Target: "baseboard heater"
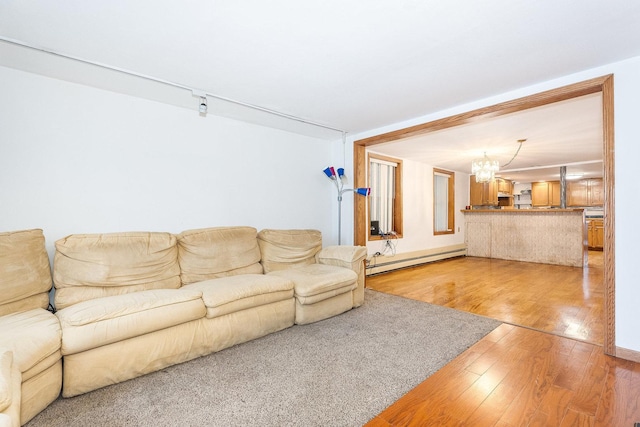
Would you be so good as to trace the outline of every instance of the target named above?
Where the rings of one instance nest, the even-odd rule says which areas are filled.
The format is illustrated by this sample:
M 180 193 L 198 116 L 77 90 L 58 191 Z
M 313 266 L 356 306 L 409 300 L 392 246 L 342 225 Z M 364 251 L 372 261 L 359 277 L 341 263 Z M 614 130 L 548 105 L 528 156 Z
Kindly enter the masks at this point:
M 398 254 L 394 256 L 388 256 L 368 257 L 367 270 L 367 275 L 378 274 L 402 268 L 411 267 L 435 261 L 462 256 L 466 256 L 466 244 L 462 244 L 451 246 L 438 248 L 422 251 Z

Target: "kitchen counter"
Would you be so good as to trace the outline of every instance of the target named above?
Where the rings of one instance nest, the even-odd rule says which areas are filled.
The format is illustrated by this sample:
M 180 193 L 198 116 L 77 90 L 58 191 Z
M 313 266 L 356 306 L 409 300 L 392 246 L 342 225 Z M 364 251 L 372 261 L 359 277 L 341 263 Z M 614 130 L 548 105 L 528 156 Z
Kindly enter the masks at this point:
M 569 208 L 565 209 L 555 208 L 542 209 L 532 208 L 530 209 L 469 209 L 461 210 L 461 212 L 465 213 L 494 213 L 501 214 L 499 213 L 510 214 L 514 213 L 519 214 L 531 214 L 546 213 L 550 214 L 565 213 L 584 213 L 584 208 Z
M 481 209 L 461 210 L 465 215 L 465 236 L 468 256 L 473 256 L 581 267 L 587 263 L 587 235 L 584 208 L 574 209 Z

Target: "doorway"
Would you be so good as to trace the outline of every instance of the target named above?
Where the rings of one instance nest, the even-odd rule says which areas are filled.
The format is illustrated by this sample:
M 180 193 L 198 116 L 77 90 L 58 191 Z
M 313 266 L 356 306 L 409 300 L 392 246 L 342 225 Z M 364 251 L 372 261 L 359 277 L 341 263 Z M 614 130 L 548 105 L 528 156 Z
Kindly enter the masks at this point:
M 366 148 L 374 145 L 479 121 L 485 118 L 495 117 L 599 92 L 602 94 L 603 139 L 603 154 L 604 214 L 604 318 L 602 319 L 604 327 L 604 353 L 615 357 L 615 300 L 614 205 L 614 145 L 613 74 L 596 78 L 471 111 L 360 140 L 354 142 L 354 178 L 356 187 L 366 187 Z M 365 198 L 356 198 L 354 206 L 354 244 L 366 246 L 367 240 L 367 207 Z

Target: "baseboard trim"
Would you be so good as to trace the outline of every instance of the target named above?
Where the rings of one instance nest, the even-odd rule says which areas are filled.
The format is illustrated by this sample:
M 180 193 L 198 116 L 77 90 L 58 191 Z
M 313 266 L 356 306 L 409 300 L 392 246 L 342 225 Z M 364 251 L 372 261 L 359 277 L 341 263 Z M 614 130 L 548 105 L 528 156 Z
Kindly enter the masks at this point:
M 640 363 L 640 352 L 635 351 L 620 347 L 616 347 L 616 352 L 615 357 L 620 358 L 638 363 Z
M 392 256 L 388 256 L 368 257 L 367 264 L 366 275 L 372 275 L 382 273 L 402 268 L 411 267 L 435 261 L 462 256 L 466 255 L 466 244 L 459 244 L 450 246 L 435 248 L 426 250 L 403 253 Z

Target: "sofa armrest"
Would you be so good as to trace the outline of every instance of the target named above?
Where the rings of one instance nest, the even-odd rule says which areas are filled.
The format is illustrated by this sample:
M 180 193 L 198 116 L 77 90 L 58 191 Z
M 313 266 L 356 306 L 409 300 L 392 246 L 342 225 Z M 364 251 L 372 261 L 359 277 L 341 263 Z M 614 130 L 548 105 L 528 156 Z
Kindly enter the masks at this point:
M 11 381 L 12 375 L 13 355 L 12 351 L 0 349 L 0 412 L 4 411 L 12 404 L 12 392 Z
M 358 275 L 357 286 L 353 293 L 353 307 L 361 306 L 364 301 L 365 271 L 364 261 L 367 255 L 367 251 L 366 247 L 360 246 L 329 246 L 322 249 L 316 256 L 317 263 L 342 267 L 353 270 Z
M 0 349 L 0 427 L 10 426 L 13 427 L 20 426 L 21 383 L 21 374 L 17 366 L 13 362 L 13 353 L 7 349 Z
M 358 273 L 361 265 L 367 254 L 367 248 L 360 246 L 329 246 L 322 249 L 316 256 L 317 262 L 321 264 L 339 266 L 351 269 L 357 273 Z
M 12 421 L 10 416 L 6 414 L 0 412 L 0 427 L 13 427 Z

